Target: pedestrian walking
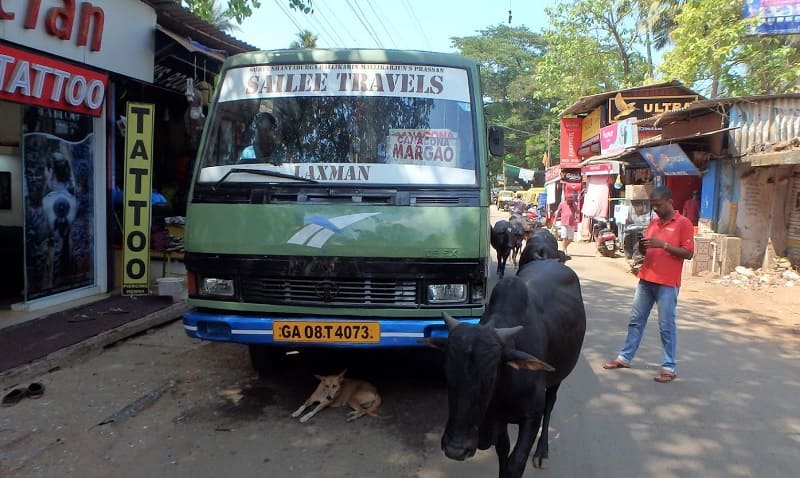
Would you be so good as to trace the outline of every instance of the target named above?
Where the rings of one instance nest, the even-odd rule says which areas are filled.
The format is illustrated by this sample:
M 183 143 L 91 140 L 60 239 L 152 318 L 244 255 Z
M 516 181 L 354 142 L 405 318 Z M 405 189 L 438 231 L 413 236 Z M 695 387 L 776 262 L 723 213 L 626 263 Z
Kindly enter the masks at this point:
M 575 231 L 579 222 L 578 216 L 579 210 L 578 208 L 576 194 L 568 194 L 567 198 L 559 204 L 558 208 L 554 217 L 554 221 L 560 218 L 561 224 L 561 229 L 562 247 L 565 254 L 568 254 L 567 248 L 572 241 L 574 241 Z
M 602 366 L 606 369 L 628 368 L 638 349 L 653 305 L 657 305 L 660 335 L 663 351 L 661 371 L 654 379 L 658 382 L 665 383 L 672 381 L 676 376 L 676 352 L 677 332 L 675 319 L 678 293 L 680 286 L 683 261 L 693 257 L 693 226 L 689 220 L 673 208 L 672 193 L 668 188 L 661 186 L 655 188 L 650 195 L 651 206 L 658 217 L 652 219 L 639 246 L 645 257 L 644 262 L 638 274 L 639 280 L 635 293 L 628 326 L 627 338 L 617 357 Z

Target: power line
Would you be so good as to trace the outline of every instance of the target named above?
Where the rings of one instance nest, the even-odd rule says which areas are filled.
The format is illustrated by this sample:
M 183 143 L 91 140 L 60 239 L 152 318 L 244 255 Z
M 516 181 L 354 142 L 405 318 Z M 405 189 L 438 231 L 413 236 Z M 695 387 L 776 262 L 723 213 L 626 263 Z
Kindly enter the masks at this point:
M 274 2 L 281 10 L 287 16 L 297 29 L 298 33 L 304 30 L 298 23 L 295 18 L 291 15 L 287 8 L 281 2 L 281 0 L 274 0 Z
M 343 38 L 343 37 L 339 35 L 339 31 L 334 26 L 329 19 L 331 14 L 326 12 L 324 14 L 322 6 L 327 4 L 326 2 L 322 2 L 317 4 L 317 9 L 320 15 L 319 20 L 327 25 L 329 29 L 333 32 L 338 40 L 341 47 L 345 47 L 346 43 Z
M 333 9 L 329 12 L 325 12 L 322 16 L 326 21 L 329 17 L 334 19 L 334 21 L 341 27 L 337 30 L 332 24 L 331 27 L 336 31 L 343 31 L 347 33 L 353 45 L 356 45 L 358 41 L 352 32 L 352 28 L 348 28 L 348 26 L 342 22 L 340 18 L 336 14 L 335 9 Z M 315 8 L 316 8 L 322 12 L 323 8 L 327 8 L 327 2 L 319 2 Z M 346 42 L 343 42 L 343 46 L 347 46 Z
M 307 14 L 309 23 L 313 25 L 315 29 L 329 37 L 331 41 L 336 47 L 341 47 L 344 43 L 335 31 L 334 29 L 333 32 L 323 25 L 322 21 L 317 16 L 316 18 L 315 12 L 310 12 L 312 13 Z
M 428 49 L 431 49 L 431 44 L 425 32 L 423 28 L 422 30 L 421 24 L 413 8 L 408 0 L 403 0 L 403 3 L 411 17 L 413 22 L 417 29 L 420 33 Z
M 393 37 L 391 33 L 384 23 L 380 15 L 376 11 L 373 5 L 373 1 L 370 1 L 367 3 L 370 9 L 377 19 L 380 25 L 386 33 L 393 46 L 397 44 Z
M 354 14 L 358 19 L 367 32 L 377 44 L 381 48 L 383 48 L 383 45 L 378 36 L 374 31 L 368 21 L 360 16 L 359 15 L 352 3 L 351 0 L 346 0 L 346 2 Z

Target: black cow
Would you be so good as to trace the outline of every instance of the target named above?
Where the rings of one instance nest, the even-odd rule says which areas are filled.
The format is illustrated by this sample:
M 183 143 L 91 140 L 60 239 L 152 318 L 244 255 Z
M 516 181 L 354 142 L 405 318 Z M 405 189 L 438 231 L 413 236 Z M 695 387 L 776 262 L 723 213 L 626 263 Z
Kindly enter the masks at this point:
M 441 443 L 445 455 L 452 459 L 463 460 L 474 455 L 477 448 L 486 449 L 494 444 L 498 458 L 500 478 L 521 477 L 540 428 L 541 433 L 533 459 L 534 466 L 541 468 L 548 457 L 548 431 L 550 418 L 561 382 L 573 369 L 578 359 L 585 333 L 586 319 L 579 280 L 574 272 L 560 261 L 551 259 L 532 261 L 522 266 L 517 277 L 502 278 L 495 287 L 484 315 L 478 325 L 464 324 L 443 313 L 450 337 L 428 340 L 429 344 L 445 349 L 445 373 L 448 384 L 448 419 Z M 520 425 L 517 441 L 510 454 L 509 423 Z
M 491 229 L 490 240 L 491 246 L 495 249 L 497 257 L 497 274 L 501 279 L 504 275 L 504 271 L 508 257 L 512 250 L 513 238 L 510 223 L 505 220 L 498 220 Z
M 520 258 L 519 263 L 520 268 L 526 263 L 537 260 L 551 259 L 555 259 L 565 263 L 568 258 L 564 252 L 558 249 L 558 243 L 554 235 L 548 230 L 544 228 L 535 228 L 528 238 Z
M 525 229 L 522 217 L 519 215 L 512 215 L 509 221 L 512 239 L 511 240 L 511 256 L 512 262 L 516 267 L 518 264 L 518 260 L 522 247 L 524 241 L 527 237 L 528 233 Z

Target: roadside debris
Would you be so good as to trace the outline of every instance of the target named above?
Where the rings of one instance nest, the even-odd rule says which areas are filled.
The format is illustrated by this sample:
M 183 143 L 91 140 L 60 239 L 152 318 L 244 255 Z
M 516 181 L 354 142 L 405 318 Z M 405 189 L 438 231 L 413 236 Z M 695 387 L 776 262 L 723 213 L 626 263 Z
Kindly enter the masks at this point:
M 96 425 L 95 426 L 105 425 L 111 423 L 116 423 L 124 419 L 135 415 L 142 410 L 148 407 L 167 391 L 175 386 L 177 382 L 173 378 L 167 382 L 149 392 Z
M 741 266 L 737 266 L 731 273 L 723 276 L 709 274 L 708 272 L 699 274 L 702 276 L 707 276 L 710 282 L 720 284 L 727 286 L 736 286 L 743 289 L 756 290 L 771 288 L 800 286 L 800 274 L 792 268 L 790 261 L 786 258 L 782 257 L 777 257 L 773 262 L 771 267 L 766 269 L 762 268 L 754 269 Z

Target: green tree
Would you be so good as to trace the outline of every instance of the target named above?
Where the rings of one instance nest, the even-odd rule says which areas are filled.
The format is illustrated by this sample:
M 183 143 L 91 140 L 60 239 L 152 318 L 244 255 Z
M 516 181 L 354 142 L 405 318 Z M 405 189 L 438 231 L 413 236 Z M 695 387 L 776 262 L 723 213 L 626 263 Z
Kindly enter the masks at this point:
M 660 69 L 666 78 L 677 78 L 712 97 L 797 92 L 800 85 L 800 52 L 788 36 L 757 36 L 749 34 L 753 26 L 753 21 L 740 18 L 744 1 L 716 0 L 688 0 L 676 18 L 676 26 L 672 32 L 671 38 L 674 48 L 666 53 Z
M 254 10 L 261 7 L 261 0 L 227 0 L 227 8 L 224 10 L 227 17 L 233 19 L 240 25 L 244 19 L 250 17 Z M 188 9 L 202 18 L 209 21 L 213 18 L 212 14 L 216 0 L 182 0 L 182 2 Z M 313 7 L 312 0 L 288 0 L 290 8 L 302 12 L 306 14 L 313 13 Z
M 475 36 L 450 38 L 461 54 L 478 60 L 481 68 L 481 80 L 486 101 L 486 109 L 491 122 L 505 127 L 505 142 L 507 154 L 502 160 L 492 159 L 489 166 L 491 178 L 501 173 L 503 162 L 528 169 L 537 169 L 541 164 L 542 153 L 547 149 L 546 131 L 549 123 L 557 122 L 556 115 L 550 107 L 549 98 L 535 97 L 535 84 L 533 80 L 533 72 L 546 47 L 543 35 L 532 32 L 525 27 L 512 27 L 502 24 L 488 27 Z
M 560 0 L 555 7 L 546 9 L 550 19 L 550 26 L 544 33 L 548 48 L 537 66 L 535 78 L 539 94 L 559 99 L 555 106 L 559 111 L 583 96 L 643 84 L 648 70 L 648 63 L 640 50 L 646 45 L 638 27 L 641 15 L 636 2 L 629 0 L 579 0 L 575 2 Z
M 290 43 L 290 48 L 295 49 L 311 49 L 316 48 L 317 41 L 318 39 L 318 35 L 316 35 L 312 32 L 308 30 L 303 30 L 297 33 L 297 40 Z

